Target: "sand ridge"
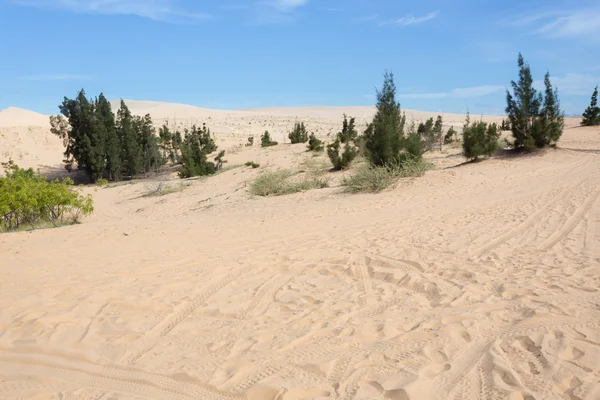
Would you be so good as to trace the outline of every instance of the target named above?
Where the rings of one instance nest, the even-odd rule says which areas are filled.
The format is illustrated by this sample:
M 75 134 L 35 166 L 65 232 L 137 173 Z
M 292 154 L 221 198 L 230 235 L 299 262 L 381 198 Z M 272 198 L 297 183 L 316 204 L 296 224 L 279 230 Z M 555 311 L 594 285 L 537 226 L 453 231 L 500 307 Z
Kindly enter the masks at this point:
M 402 180 L 396 189 L 376 195 L 345 195 L 338 186 L 275 198 L 250 198 L 246 187 L 262 170 L 296 166 L 313 157 L 300 145 L 283 145 L 267 149 L 240 147 L 249 132 L 286 126 L 311 111 L 288 109 L 209 113 L 221 145 L 230 147 L 229 166 L 252 160 L 262 163 L 258 170 L 237 167 L 205 180 L 190 180 L 186 190 L 163 197 L 143 197 L 149 183 L 143 182 L 85 189 L 95 197 L 96 213 L 78 226 L 0 236 L 0 300 L 0 398 L 151 399 L 600 399 L 600 188 L 600 128 L 578 128 L 571 118 L 558 148 L 520 157 L 505 155 L 481 163 L 463 165 L 458 149 L 450 148 L 427 156 L 437 167 L 423 177 Z M 310 122 L 323 136 L 339 127 L 341 109 L 315 109 Z

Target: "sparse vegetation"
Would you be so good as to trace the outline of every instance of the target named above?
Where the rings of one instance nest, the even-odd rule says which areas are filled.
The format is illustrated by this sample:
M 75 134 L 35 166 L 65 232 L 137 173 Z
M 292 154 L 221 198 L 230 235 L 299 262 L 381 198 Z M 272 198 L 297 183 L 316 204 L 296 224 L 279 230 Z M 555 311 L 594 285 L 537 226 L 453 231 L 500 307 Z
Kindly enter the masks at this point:
M 420 176 L 424 174 L 427 170 L 431 168 L 431 164 L 427 163 L 422 160 L 407 159 L 401 166 L 393 166 L 389 167 L 383 166 L 374 166 L 367 163 L 361 164 L 353 174 L 344 179 L 343 183 L 348 193 L 378 193 L 394 185 L 400 178 Z
M 507 90 L 507 111 L 509 123 L 514 139 L 513 144 L 515 148 L 524 148 L 528 150 L 549 146 L 555 146 L 562 134 L 564 126 L 564 115 L 560 108 L 560 104 L 557 89 L 552 87 L 549 73 L 546 73 L 544 81 L 545 87 L 544 96 L 533 87 L 533 80 L 530 67 L 524 60 L 520 53 L 518 58 L 519 72 L 519 82 L 512 81 L 513 93 Z
M 592 95 L 591 100 L 590 106 L 586 108 L 585 112 L 583 113 L 582 117 L 581 126 L 593 126 L 600 125 L 600 107 L 598 107 L 598 86 L 596 86 Z
M 451 126 L 447 132 L 444 138 L 444 144 L 449 144 L 454 142 L 457 140 L 458 134 L 456 130 L 455 130 L 453 126 Z
M 500 135 L 497 125 L 494 123 L 488 125 L 487 122 L 479 121 L 472 124 L 470 120 L 470 115 L 467 113 L 466 121 L 463 130 L 463 154 L 468 160 L 478 162 L 482 156 L 491 157 L 500 147 L 498 139 Z
M 157 197 L 175 193 L 183 191 L 183 190 L 191 185 L 188 183 L 178 182 L 174 182 L 163 179 L 156 179 L 158 180 L 151 181 L 146 184 L 146 192 L 142 197 Z
M 261 136 L 261 147 L 269 147 L 274 146 L 278 144 L 278 142 L 272 140 L 268 130 Z
M 293 130 L 289 133 L 288 137 L 290 140 L 292 144 L 301 143 L 306 143 L 309 139 L 307 130 L 305 125 L 304 122 L 299 123 L 295 122 Z
M 253 135 L 249 135 L 247 139 L 247 142 L 245 146 L 248 147 L 249 147 L 253 146 L 254 142 L 254 137 Z
M 253 168 L 254 169 L 258 168 L 259 166 L 260 168 L 260 164 L 256 163 L 252 161 L 249 161 L 245 163 L 245 166 L 248 166 Z
M 5 177 L 0 178 L 0 231 L 3 232 L 29 228 L 33 229 L 41 227 L 59 226 L 77 223 L 81 215 L 87 216 L 93 212 L 93 202 L 91 196 L 84 196 L 78 193 L 73 185 L 73 181 L 68 178 L 61 181 L 57 180 L 48 182 L 45 177 L 35 174 L 31 168 L 26 170 L 20 168 L 11 161 L 2 164 L 5 170 Z
M 323 142 L 316 137 L 314 133 L 310 134 L 307 147 L 307 151 L 318 152 L 320 152 L 324 150 L 324 146 Z
M 420 123 L 418 127 L 417 132 L 420 136 L 423 142 L 423 146 L 424 150 L 429 151 L 433 150 L 434 145 L 440 142 L 442 135 L 443 125 L 443 121 L 442 116 L 438 115 L 434 124 L 434 118 L 430 118 L 424 123 Z
M 220 169 L 225 161 L 222 159 L 225 153 L 223 150 L 214 158 L 215 162 L 208 161 L 208 155 L 218 149 L 211 135 L 209 130 L 204 123 L 203 128 L 199 129 L 194 125 L 191 130 L 185 130 L 185 138 L 181 146 L 182 155 L 181 160 L 182 166 L 179 172 L 180 178 L 188 178 L 196 176 L 201 176 L 212 175 Z
M 344 117 L 342 131 L 337 133 L 336 140 L 327 146 L 327 154 L 333 166 L 334 170 L 338 170 L 347 169 L 355 158 L 358 156 L 358 148 L 355 143 L 358 134 L 355 128 L 355 118 L 348 119 L 346 115 Z
M 257 196 L 274 196 L 290 194 L 313 189 L 328 187 L 328 181 L 320 178 L 294 179 L 292 172 L 288 170 L 278 170 L 276 171 L 266 171 L 259 175 L 257 179 L 250 185 L 250 193 Z

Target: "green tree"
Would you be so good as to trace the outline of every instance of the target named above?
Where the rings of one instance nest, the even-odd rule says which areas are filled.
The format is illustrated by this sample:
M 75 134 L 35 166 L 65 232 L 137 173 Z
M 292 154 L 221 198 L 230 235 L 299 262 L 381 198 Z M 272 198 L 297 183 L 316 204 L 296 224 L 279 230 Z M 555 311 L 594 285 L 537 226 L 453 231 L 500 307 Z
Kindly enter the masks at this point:
M 530 67 L 519 52 L 518 60 L 519 72 L 519 82 L 511 81 L 513 91 L 512 95 L 507 89 L 507 105 L 506 110 L 514 139 L 514 144 L 515 148 L 525 147 L 527 141 L 533 140 L 533 135 L 534 125 L 539 117 L 542 100 L 541 94 L 537 92 L 533 85 L 533 80 Z
M 324 147 L 323 142 L 316 137 L 314 133 L 310 134 L 307 147 L 307 151 L 319 152 L 323 151 Z
M 339 170 L 346 169 L 358 155 L 358 149 L 355 142 L 358 135 L 355 126 L 355 118 L 348 119 L 346 115 L 344 117 L 342 131 L 337 133 L 335 141 L 327 146 L 327 154 L 335 170 Z
M 158 141 L 153 123 L 150 115 L 147 114 L 143 117 L 135 117 L 133 125 L 136 132 L 137 142 L 139 145 L 140 150 L 141 172 L 146 173 L 152 171 L 156 171 L 160 166 L 164 164 L 158 145 Z
M 447 132 L 444 138 L 444 142 L 445 144 L 449 144 L 455 141 L 457 137 L 457 133 L 453 126 L 451 126 Z
M 120 139 L 121 145 L 121 156 L 123 167 L 123 174 L 129 176 L 133 176 L 141 172 L 142 168 L 142 155 L 141 148 L 138 141 L 136 128 L 133 116 L 123 100 L 121 100 L 120 107 L 117 113 L 117 119 L 116 123 L 117 133 Z
M 406 117 L 402 114 L 400 105 L 396 100 L 396 90 L 392 72 L 385 72 L 382 90 L 377 92 L 377 111 L 373 120 L 367 128 L 364 134 L 364 144 L 366 156 L 373 166 L 400 166 L 406 158 L 421 159 L 422 153 L 419 136 L 415 131 L 406 136 L 404 132 Z
M 158 145 L 161 150 L 163 158 L 169 160 L 173 163 L 175 162 L 175 155 L 173 147 L 173 138 L 174 134 L 170 130 L 168 124 L 164 124 L 160 129 L 159 127 Z
M 499 148 L 498 140 L 500 136 L 498 126 L 494 123 L 488 125 L 486 122 L 480 121 L 471 124 L 469 114 L 467 114 L 466 121 L 463 130 L 463 155 L 469 160 L 477 162 L 483 156 L 491 157 Z
M 180 178 L 187 178 L 195 176 L 213 175 L 222 164 L 227 161 L 222 160 L 225 152 L 220 152 L 215 159 L 216 164 L 208 160 L 208 155 L 218 149 L 210 135 L 210 130 L 203 123 L 203 128 L 199 129 L 194 125 L 191 130 L 185 130 L 185 137 L 181 146 L 181 160 L 182 166 L 179 172 Z
M 596 86 L 592 95 L 591 100 L 590 106 L 586 108 L 585 112 L 583 113 L 582 117 L 581 126 L 591 126 L 600 125 L 600 107 L 598 107 L 598 86 Z
M 300 123 L 296 122 L 293 129 L 289 134 L 288 137 L 290 140 L 292 144 L 301 143 L 306 143 L 308 140 L 308 133 L 305 125 L 304 122 Z
M 105 138 L 105 148 L 106 168 L 105 175 L 111 180 L 120 180 L 122 170 L 121 153 L 121 143 L 116 128 L 115 117 L 110 104 L 103 94 L 101 93 L 95 103 L 95 111 L 101 133 Z
M 564 115 L 560 108 L 560 103 L 558 95 L 558 90 L 552 87 L 550 80 L 550 74 L 546 73 L 544 81 L 545 87 L 544 100 L 540 116 L 535 122 L 532 136 L 537 147 L 542 148 L 548 145 L 555 146 L 562 134 L 564 127 Z
M 270 135 L 268 131 L 264 131 L 266 132 L 261 136 L 261 147 L 269 147 L 274 146 L 278 144 L 278 142 L 272 140 Z

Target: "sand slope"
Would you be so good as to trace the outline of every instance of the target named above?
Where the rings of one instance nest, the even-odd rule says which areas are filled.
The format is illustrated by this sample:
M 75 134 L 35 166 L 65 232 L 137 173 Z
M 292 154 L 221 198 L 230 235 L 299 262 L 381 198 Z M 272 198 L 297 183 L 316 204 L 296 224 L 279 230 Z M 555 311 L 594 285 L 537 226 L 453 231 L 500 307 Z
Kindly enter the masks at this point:
M 336 187 L 276 198 L 249 198 L 246 186 L 264 169 L 298 165 L 309 157 L 300 145 L 265 149 L 239 147 L 227 157 L 231 165 L 253 160 L 261 162 L 261 169 L 235 168 L 205 180 L 193 180 L 187 189 L 164 197 L 143 197 L 150 183 L 121 184 L 101 189 L 87 189 L 94 196 L 97 212 L 83 224 L 60 229 L 0 235 L 0 305 L 0 399 L 127 399 L 600 399 L 600 128 L 577 128 L 571 119 L 559 149 L 528 156 L 504 157 L 466 166 L 455 148 L 428 156 L 439 167 L 420 178 L 402 180 L 396 189 L 376 195 L 345 195 Z M 255 110 L 246 112 L 280 125 L 295 120 L 294 111 L 276 112 Z M 323 129 L 339 125 L 338 111 L 310 117 Z M 229 122 L 215 115 L 214 120 L 242 127 L 247 114 L 239 113 Z

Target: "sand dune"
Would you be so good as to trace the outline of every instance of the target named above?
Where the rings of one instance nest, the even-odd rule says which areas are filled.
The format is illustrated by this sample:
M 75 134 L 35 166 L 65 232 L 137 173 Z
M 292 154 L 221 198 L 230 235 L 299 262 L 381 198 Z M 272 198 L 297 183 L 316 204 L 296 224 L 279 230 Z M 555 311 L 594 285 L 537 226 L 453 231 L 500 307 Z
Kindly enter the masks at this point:
M 312 158 L 301 145 L 284 145 L 266 149 L 241 147 L 246 135 L 272 129 L 283 137 L 285 127 L 302 117 L 324 137 L 339 128 L 341 107 L 211 112 L 189 108 L 189 118 L 204 118 L 228 147 L 229 166 L 252 160 L 262 163 L 259 170 L 237 167 L 205 180 L 191 180 L 183 191 L 160 197 L 145 197 L 149 182 L 85 189 L 95 197 L 96 213 L 80 225 L 60 229 L 0 235 L 0 302 L 0 399 L 470 399 L 600 399 L 600 128 L 577 128 L 577 119 L 570 119 L 558 149 L 521 157 L 501 156 L 481 163 L 464 165 L 458 149 L 452 147 L 428 156 L 437 167 L 420 178 L 402 180 L 395 189 L 376 195 L 345 195 L 338 186 L 276 198 L 250 198 L 246 187 L 262 170 L 283 167 L 303 168 L 299 164 Z M 156 107 L 158 117 L 167 118 L 174 107 L 183 119 L 183 108 L 143 103 L 131 109 L 141 113 Z M 345 173 L 334 173 L 334 182 Z M 359 115 L 358 107 L 347 112 Z

